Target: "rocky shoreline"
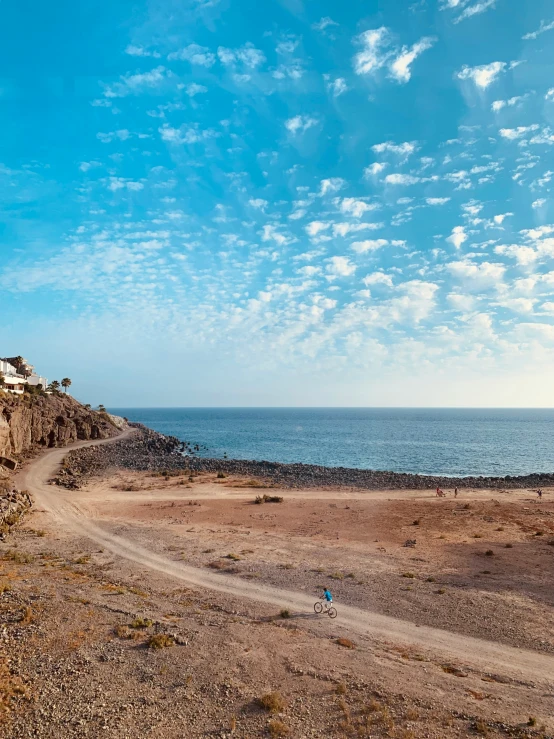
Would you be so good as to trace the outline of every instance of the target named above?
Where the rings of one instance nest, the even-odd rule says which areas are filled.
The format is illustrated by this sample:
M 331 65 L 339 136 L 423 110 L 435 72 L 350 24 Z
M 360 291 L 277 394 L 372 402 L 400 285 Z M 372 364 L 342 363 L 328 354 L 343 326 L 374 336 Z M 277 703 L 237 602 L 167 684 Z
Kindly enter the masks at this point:
M 91 476 L 108 474 L 110 470 L 121 469 L 164 473 L 189 472 L 205 472 L 231 474 L 262 479 L 268 484 L 285 488 L 328 487 L 352 487 L 369 490 L 382 489 L 433 489 L 437 487 L 446 488 L 516 489 L 554 486 L 554 474 L 535 474 L 524 476 L 451 478 L 359 469 L 301 464 L 286 464 L 277 462 L 203 458 L 182 453 L 183 443 L 174 437 L 166 437 L 139 424 L 130 424 L 136 428 L 135 433 L 126 439 L 102 446 L 83 448 L 69 453 L 60 472 L 53 482 L 71 489 L 79 489 Z

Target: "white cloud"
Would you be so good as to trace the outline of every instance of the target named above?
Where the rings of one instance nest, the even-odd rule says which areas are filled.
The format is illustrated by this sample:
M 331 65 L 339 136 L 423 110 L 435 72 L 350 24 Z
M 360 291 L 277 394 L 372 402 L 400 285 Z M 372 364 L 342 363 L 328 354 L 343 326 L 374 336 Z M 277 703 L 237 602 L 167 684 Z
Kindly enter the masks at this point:
M 137 45 L 133 45 L 131 44 L 126 47 L 125 53 L 132 56 L 143 57 L 147 57 L 160 58 L 161 56 L 159 52 L 155 51 L 151 51 L 144 47 Z
M 468 18 L 473 16 L 484 12 L 488 9 L 495 6 L 496 0 L 482 0 L 475 5 L 466 7 L 459 16 L 455 19 L 454 23 L 458 23 Z
M 287 120 L 285 124 L 286 129 L 293 135 L 304 132 L 317 125 L 318 121 L 314 118 L 306 115 L 299 115 Z
M 409 174 L 394 173 L 386 176 L 384 181 L 388 184 L 395 185 L 413 185 L 420 182 L 420 178 Z
M 305 227 L 305 229 L 308 235 L 312 238 L 314 238 L 324 231 L 328 230 L 331 224 L 327 222 L 317 221 L 313 221 Z
M 463 226 L 457 226 L 452 229 L 452 233 L 446 240 L 450 243 L 458 250 L 462 245 L 468 238 L 468 237 Z
M 535 303 L 536 305 L 537 300 L 532 298 L 525 298 L 522 297 L 518 298 L 508 298 L 498 301 L 498 305 L 509 309 L 514 312 L 524 314 L 529 313 L 533 313 Z
M 500 214 L 494 216 L 493 219 L 495 224 L 500 225 L 502 224 L 507 217 L 510 217 L 514 215 L 513 213 L 509 212 L 508 213 Z
M 450 201 L 451 197 L 428 197 L 430 198 L 426 198 L 426 203 L 429 205 L 443 205 Z
M 457 293 L 450 293 L 447 297 L 447 301 L 457 310 L 464 312 L 469 312 L 473 310 L 475 305 L 475 299 L 471 296 L 466 295 Z
M 515 96 L 506 100 L 497 100 L 492 103 L 491 108 L 494 112 L 498 112 L 506 107 L 512 107 L 516 105 L 527 98 L 527 95 L 523 95 L 521 96 Z
M 404 158 L 407 158 L 419 149 L 418 142 L 414 141 L 397 144 L 391 141 L 386 141 L 372 146 L 372 151 L 379 154 L 386 153 L 391 153 Z
M 290 55 L 295 51 L 299 44 L 299 40 L 295 38 L 289 38 L 278 43 L 276 47 L 276 53 L 282 55 Z
M 248 201 L 249 205 L 255 208 L 264 210 L 263 209 L 268 205 L 268 201 L 265 200 L 260 198 L 255 198 L 257 199 L 251 199 Z
M 383 223 L 357 223 L 359 224 L 351 223 L 334 223 L 332 227 L 334 237 L 335 236 L 345 237 L 350 233 L 356 233 L 365 230 L 376 230 L 383 227 Z
M 269 224 L 263 225 L 262 234 L 262 240 L 265 242 L 270 241 L 274 241 L 278 246 L 282 246 L 286 245 L 290 241 L 287 237 L 277 231 L 275 226 Z
M 349 89 L 344 78 L 336 78 L 335 80 L 327 84 L 327 89 L 336 97 L 340 96 L 349 90 Z
M 373 240 L 356 241 L 350 246 L 355 252 L 361 254 L 377 250 L 388 245 L 389 244 L 388 240 L 384 239 L 377 239 Z
M 351 215 L 357 218 L 362 217 L 366 212 L 374 210 L 380 207 L 376 204 L 369 204 L 361 200 L 357 200 L 356 198 L 344 198 L 340 204 L 340 211 L 344 214 Z
M 168 124 L 164 124 L 161 128 L 158 129 L 162 140 L 172 144 L 180 145 L 185 144 L 189 145 L 201 142 L 219 136 L 217 132 L 212 129 L 201 130 L 197 125 L 188 127 L 174 128 Z
M 172 73 L 168 71 L 162 66 L 158 67 L 146 73 L 128 74 L 121 77 L 119 81 L 110 86 L 106 86 L 104 93 L 105 98 L 115 98 L 124 97 L 131 94 L 137 94 L 142 92 L 146 89 L 158 88 L 167 82 Z
M 554 20 L 548 23 L 544 20 L 541 20 L 539 28 L 536 31 L 525 34 L 522 38 L 524 40 L 534 40 L 540 35 L 550 30 L 554 29 Z
M 457 78 L 464 80 L 471 80 L 478 88 L 485 89 L 491 85 L 496 80 L 500 73 L 504 72 L 507 66 L 505 62 L 496 61 L 489 64 L 472 67 L 464 66 L 461 71 L 457 73 Z
M 329 276 L 333 277 L 346 277 L 352 275 L 356 270 L 356 265 L 353 264 L 348 257 L 340 256 L 335 256 L 326 260 L 326 270 Z
M 364 177 L 376 176 L 380 173 L 386 168 L 388 167 L 388 163 L 375 162 L 371 165 L 370 165 L 364 169 Z
M 547 202 L 545 198 L 539 198 L 532 203 L 532 209 L 536 209 L 540 208 Z
M 364 285 L 368 286 L 378 284 L 383 284 L 389 287 L 393 287 L 393 281 L 391 276 L 386 274 L 382 272 L 376 272 L 367 275 L 362 281 Z
M 513 244 L 515 245 L 499 245 L 495 247 L 494 251 L 496 254 L 507 255 L 515 258 L 518 263 L 523 266 L 527 266 L 534 263 L 538 257 L 537 251 L 533 248 L 529 246 L 522 246 Z
M 192 83 L 187 85 L 185 89 L 186 94 L 190 97 L 194 97 L 195 95 L 207 92 L 208 88 L 202 85 L 196 83 Z
M 321 180 L 320 184 L 320 188 L 319 195 L 323 196 L 330 193 L 334 193 L 340 190 L 346 183 L 344 179 L 338 177 L 334 177 Z
M 528 133 L 538 130 L 539 128 L 538 124 L 533 124 L 528 126 L 521 126 L 514 128 L 502 128 L 499 132 L 502 137 L 511 140 L 515 140 L 519 139 Z
M 383 47 L 387 46 L 390 42 L 390 34 L 386 27 L 379 28 L 366 31 L 356 38 L 356 42 L 364 46 L 363 50 L 354 56 L 354 67 L 355 73 L 359 75 L 366 74 L 372 74 L 385 65 L 390 56 L 390 53 L 383 53 Z
M 554 99 L 554 88 L 550 88 L 546 93 L 545 95 L 545 99 L 549 100 L 550 99 Z
M 411 77 L 411 66 L 416 59 L 425 51 L 432 47 L 436 40 L 431 37 L 424 37 L 410 48 L 405 46 L 390 66 L 390 72 L 392 77 L 401 83 L 405 83 L 409 81 Z
M 191 44 L 180 50 L 173 52 L 168 55 L 168 60 L 184 60 L 189 61 L 193 64 L 198 66 L 211 67 L 216 61 L 216 56 L 206 47 L 201 46 L 197 44 Z
M 327 28 L 331 26 L 338 26 L 339 24 L 331 19 L 329 16 L 321 18 L 319 22 L 312 24 L 312 28 L 316 30 L 323 31 Z
M 102 166 L 101 162 L 95 161 L 90 161 L 88 162 L 81 162 L 79 166 L 80 171 L 85 172 L 89 171 L 91 169 L 96 168 Z
M 467 289 L 476 290 L 494 287 L 498 287 L 501 283 L 506 269 L 504 265 L 497 263 L 484 262 L 477 264 L 468 260 L 457 261 L 451 262 L 445 266 L 452 275 L 462 281 Z
M 231 49 L 223 47 L 219 47 L 217 53 L 220 60 L 224 65 L 233 65 L 239 62 L 252 69 L 254 69 L 265 62 L 266 58 L 262 51 L 256 48 L 250 42 L 241 47 L 236 49 Z

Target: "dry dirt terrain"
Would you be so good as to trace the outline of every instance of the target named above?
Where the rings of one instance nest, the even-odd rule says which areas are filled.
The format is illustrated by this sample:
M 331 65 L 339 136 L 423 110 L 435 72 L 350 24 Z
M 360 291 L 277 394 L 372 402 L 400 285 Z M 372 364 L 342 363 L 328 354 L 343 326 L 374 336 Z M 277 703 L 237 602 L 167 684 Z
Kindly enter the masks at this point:
M 74 492 L 47 484 L 67 451 L 53 449 L 27 466 L 18 483 L 35 497 L 35 510 L 0 549 L 0 651 L 8 660 L 0 669 L 0 737 L 87 737 L 174 739 L 185 737 L 449 737 L 554 736 L 554 491 L 546 489 L 540 503 L 534 490 L 471 491 L 439 498 L 426 491 L 279 490 L 260 481 L 204 474 L 165 476 L 117 471 Z M 314 614 L 312 606 L 326 584 L 333 590 L 338 618 Z M 254 502 L 265 495 L 282 498 L 281 502 Z

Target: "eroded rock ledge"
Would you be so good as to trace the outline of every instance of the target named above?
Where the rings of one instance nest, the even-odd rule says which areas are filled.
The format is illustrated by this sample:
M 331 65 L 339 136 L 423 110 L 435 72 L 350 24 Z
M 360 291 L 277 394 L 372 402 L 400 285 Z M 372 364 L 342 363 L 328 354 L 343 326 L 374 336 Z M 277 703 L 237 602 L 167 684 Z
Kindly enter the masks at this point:
M 137 424 L 130 424 L 137 429 L 132 436 L 120 441 L 105 445 L 70 451 L 61 474 L 56 478 L 55 483 L 71 488 L 79 488 L 90 476 L 106 474 L 110 469 L 121 469 L 156 472 L 186 470 L 193 472 L 207 471 L 261 478 L 272 484 L 289 488 L 350 486 L 365 489 L 433 489 L 437 487 L 482 488 L 505 489 L 512 488 L 546 487 L 554 484 L 554 474 L 538 474 L 516 477 L 483 477 L 449 478 L 357 469 L 299 464 L 286 464 L 264 461 L 251 461 L 203 458 L 181 454 L 181 441 L 173 437 L 167 437 Z

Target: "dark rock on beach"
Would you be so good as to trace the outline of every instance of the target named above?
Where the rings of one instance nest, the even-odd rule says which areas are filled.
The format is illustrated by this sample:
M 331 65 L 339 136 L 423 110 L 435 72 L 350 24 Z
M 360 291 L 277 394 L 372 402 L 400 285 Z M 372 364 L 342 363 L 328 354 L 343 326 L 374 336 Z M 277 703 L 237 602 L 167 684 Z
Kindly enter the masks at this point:
M 70 452 L 60 473 L 54 482 L 66 487 L 77 488 L 91 476 L 105 474 L 113 469 L 172 473 L 181 471 L 221 473 L 260 478 L 275 486 L 289 488 L 322 487 L 352 487 L 364 489 L 396 489 L 475 488 L 497 489 L 545 487 L 554 484 L 554 474 L 534 474 L 525 476 L 448 478 L 381 471 L 301 464 L 284 464 L 275 462 L 204 458 L 181 453 L 182 442 L 174 437 L 167 437 L 138 424 L 130 424 L 136 428 L 135 433 L 126 439 L 102 446 L 84 448 Z

